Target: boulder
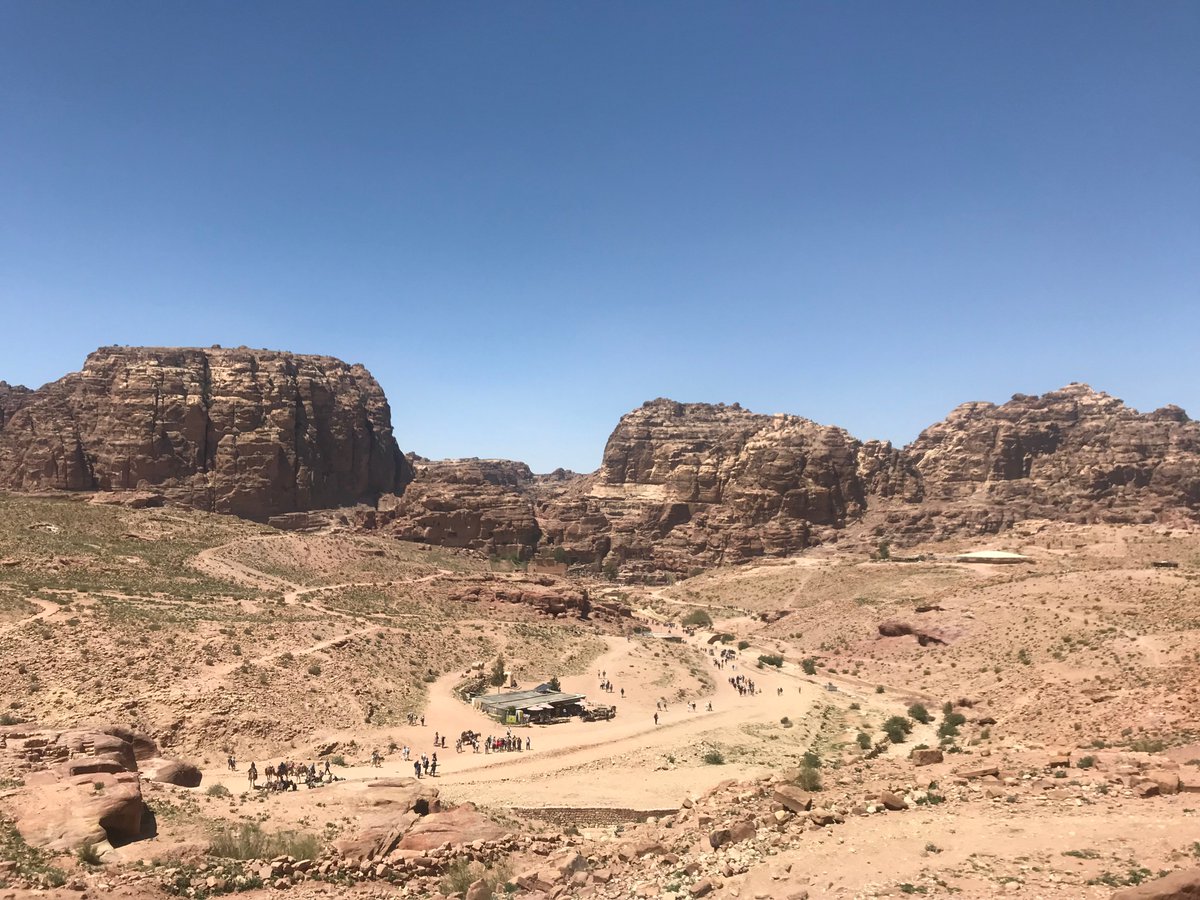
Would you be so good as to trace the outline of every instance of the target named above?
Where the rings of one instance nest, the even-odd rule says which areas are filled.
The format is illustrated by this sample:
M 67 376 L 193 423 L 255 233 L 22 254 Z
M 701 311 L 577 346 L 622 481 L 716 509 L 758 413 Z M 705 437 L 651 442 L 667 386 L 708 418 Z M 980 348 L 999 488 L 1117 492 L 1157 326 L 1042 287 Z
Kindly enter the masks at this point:
M 910 752 L 909 756 L 915 766 L 924 766 L 943 762 L 944 756 L 943 751 L 939 749 L 934 748 L 930 749 L 915 749 Z
M 794 785 L 782 784 L 776 786 L 773 796 L 774 801 L 781 804 L 787 809 L 794 813 L 806 812 L 812 808 L 814 798 L 812 794 L 801 789 Z
M 193 788 L 199 787 L 202 781 L 202 774 L 198 767 L 190 763 L 177 760 L 163 759 L 149 760 L 143 767 L 143 773 L 148 780 L 182 787 Z
M 143 837 L 143 816 L 145 807 L 137 773 L 123 772 L 104 772 L 66 777 L 53 783 L 29 785 L 21 791 L 19 802 L 14 805 L 16 827 L 28 843 L 60 851 L 72 851 L 81 846 L 107 842 L 115 846 Z
M 1157 785 L 1160 795 L 1172 795 L 1180 792 L 1181 780 L 1179 772 L 1175 770 L 1163 769 L 1151 769 L 1144 773 L 1143 778 Z
M 907 805 L 903 799 L 894 792 L 884 791 L 879 793 L 879 802 L 887 809 L 891 811 L 901 811 L 907 809 Z
M 457 845 L 479 841 L 497 840 L 504 836 L 505 830 L 478 811 L 473 804 L 466 803 L 442 812 L 433 813 L 419 818 L 412 824 L 399 843 L 399 848 L 403 850 L 432 850 L 446 843 Z

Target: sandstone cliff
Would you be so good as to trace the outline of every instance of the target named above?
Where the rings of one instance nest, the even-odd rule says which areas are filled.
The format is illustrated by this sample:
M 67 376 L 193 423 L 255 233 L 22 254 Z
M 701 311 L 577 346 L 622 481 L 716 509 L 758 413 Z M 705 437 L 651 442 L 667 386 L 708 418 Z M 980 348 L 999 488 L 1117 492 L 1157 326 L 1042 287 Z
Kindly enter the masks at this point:
M 388 404 L 381 388 L 365 368 L 327 357 L 245 349 L 106 348 L 91 353 L 81 371 L 27 394 L 0 394 L 0 407 L 7 409 L 0 437 L 0 488 L 19 490 L 159 490 L 176 503 L 258 519 L 293 511 L 342 505 L 403 489 L 412 472 L 393 438 Z
M 4 381 L 0 381 L 0 431 L 2 431 L 8 419 L 14 414 L 25 404 L 32 393 L 28 388 L 19 385 L 13 386 Z
M 377 520 L 384 531 L 402 539 L 438 545 L 473 549 L 490 555 L 528 559 L 542 536 L 534 513 L 531 491 L 537 480 L 526 464 L 512 461 L 474 459 L 431 461 L 414 456 L 411 460 L 415 478 L 400 497 L 388 498 L 380 504 Z
M 906 462 L 919 479 L 922 503 L 917 509 L 890 508 L 889 524 L 903 532 L 936 537 L 964 531 L 996 531 L 1024 518 L 1037 517 L 1076 522 L 1194 522 L 1200 519 L 1200 426 L 1174 405 L 1143 415 L 1115 398 L 1080 383 L 1038 396 L 1016 395 L 1004 405 L 975 402 L 962 404 L 944 420 L 928 428 L 903 451 Z
M 1024 518 L 1039 517 L 1082 522 L 1200 522 L 1200 427 L 1175 406 L 1144 415 L 1081 384 L 1036 397 L 1018 395 L 1006 404 L 965 403 L 903 450 L 879 441 L 860 442 L 841 429 L 786 415 L 756 415 L 737 406 L 651 401 L 623 417 L 608 440 L 600 470 L 589 476 L 537 477 L 520 463 L 473 460 L 418 464 L 418 478 L 401 501 L 390 528 L 400 537 L 600 568 L 629 577 L 651 577 L 763 556 L 781 556 L 852 533 L 864 539 L 911 541 L 999 531 Z

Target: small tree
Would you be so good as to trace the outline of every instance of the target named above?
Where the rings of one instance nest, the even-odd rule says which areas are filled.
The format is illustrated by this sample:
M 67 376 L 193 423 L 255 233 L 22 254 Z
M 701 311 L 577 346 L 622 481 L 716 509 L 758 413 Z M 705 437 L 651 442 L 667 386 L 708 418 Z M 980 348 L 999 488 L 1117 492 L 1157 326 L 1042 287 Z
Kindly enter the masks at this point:
M 878 546 L 878 555 L 881 560 L 890 560 L 890 546 L 889 542 L 885 540 L 880 542 Z
M 491 686 L 499 688 L 503 687 L 506 682 L 506 667 L 503 655 L 501 653 L 497 658 L 491 669 L 488 681 Z
M 557 675 L 551 677 L 547 683 L 548 686 L 551 690 L 556 692 L 561 691 L 561 684 Z
M 918 722 L 926 724 L 930 721 L 931 717 L 925 706 L 919 703 L 916 703 L 909 707 L 908 712 L 909 717 Z
M 688 626 L 711 628 L 712 624 L 712 620 L 710 616 L 706 611 L 699 609 L 694 609 L 683 617 L 682 624 Z
M 816 674 L 816 660 L 812 658 L 805 658 L 801 663 L 804 673 L 811 676 Z

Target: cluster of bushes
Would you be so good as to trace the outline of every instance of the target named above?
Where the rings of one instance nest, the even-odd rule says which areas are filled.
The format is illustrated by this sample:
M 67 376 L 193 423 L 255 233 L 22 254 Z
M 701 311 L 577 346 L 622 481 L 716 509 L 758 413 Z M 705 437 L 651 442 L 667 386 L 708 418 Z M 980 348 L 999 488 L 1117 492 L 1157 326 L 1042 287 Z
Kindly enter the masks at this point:
M 777 654 L 763 654 L 758 657 L 759 666 L 771 666 L 779 669 L 783 664 L 784 660 L 782 656 Z
M 296 859 L 315 859 L 320 855 L 321 845 L 314 835 L 294 831 L 266 832 L 258 823 L 248 822 L 233 828 L 224 828 L 217 832 L 210 844 L 209 851 L 211 855 L 222 858 L 239 860 L 270 859 L 280 856 L 290 856 Z

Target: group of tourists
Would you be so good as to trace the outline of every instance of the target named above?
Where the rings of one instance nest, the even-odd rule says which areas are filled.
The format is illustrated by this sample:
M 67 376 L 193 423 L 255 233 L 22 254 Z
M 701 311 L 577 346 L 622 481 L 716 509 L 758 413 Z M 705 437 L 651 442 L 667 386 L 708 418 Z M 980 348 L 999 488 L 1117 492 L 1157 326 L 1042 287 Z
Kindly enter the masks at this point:
M 305 764 L 287 761 L 265 766 L 264 774 L 265 778 L 262 789 L 269 791 L 295 791 L 301 782 L 311 789 L 340 779 L 332 773 L 330 761 L 326 759 L 320 768 L 316 762 Z M 255 763 L 252 761 L 247 771 L 247 776 L 251 790 L 258 789 L 259 772 Z M 236 761 L 231 755 L 229 759 L 229 768 L 236 772 Z
M 754 695 L 756 692 L 756 686 L 754 681 L 743 675 L 738 675 L 729 677 L 729 682 L 741 696 Z
M 607 679 L 607 674 L 605 670 L 602 670 L 597 673 L 600 680 L 599 687 L 601 691 L 608 693 L 613 693 L 615 689 L 611 681 Z M 620 690 L 620 695 L 623 699 L 626 693 L 622 687 Z

